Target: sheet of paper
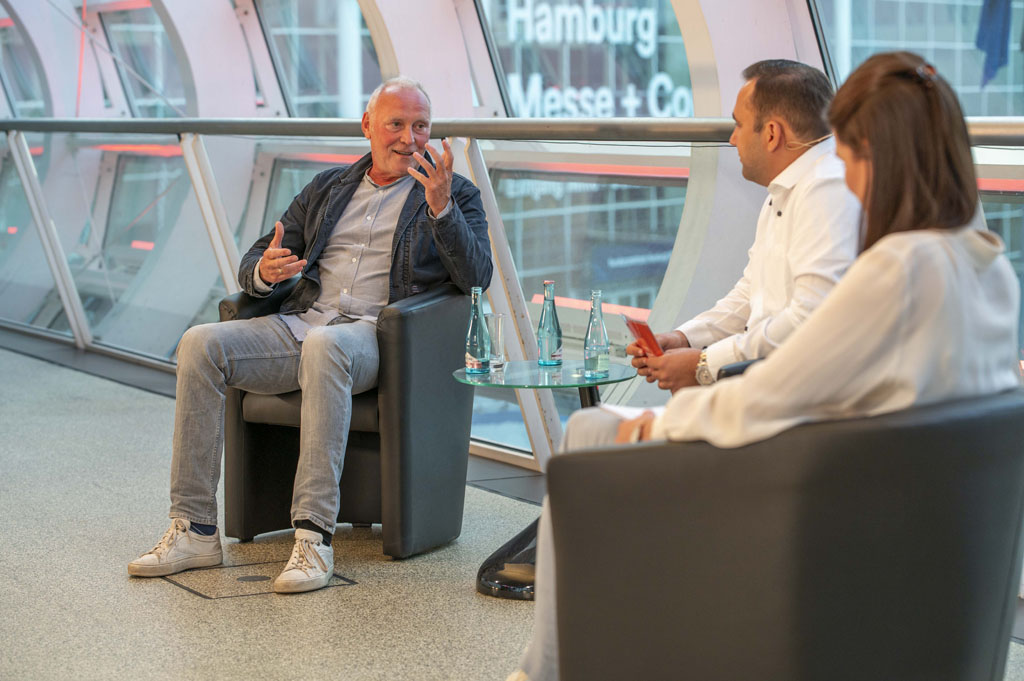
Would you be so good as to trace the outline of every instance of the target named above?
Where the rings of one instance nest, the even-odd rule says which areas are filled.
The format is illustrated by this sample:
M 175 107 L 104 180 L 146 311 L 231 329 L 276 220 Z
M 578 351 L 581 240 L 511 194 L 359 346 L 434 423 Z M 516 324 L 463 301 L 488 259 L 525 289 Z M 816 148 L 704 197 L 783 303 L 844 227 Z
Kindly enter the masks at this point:
M 610 405 L 602 403 L 599 408 L 615 415 L 624 420 L 629 420 L 637 418 L 645 412 L 649 411 L 653 412 L 657 416 L 661 414 L 664 410 L 664 406 L 650 407 L 634 407 L 628 406 Z

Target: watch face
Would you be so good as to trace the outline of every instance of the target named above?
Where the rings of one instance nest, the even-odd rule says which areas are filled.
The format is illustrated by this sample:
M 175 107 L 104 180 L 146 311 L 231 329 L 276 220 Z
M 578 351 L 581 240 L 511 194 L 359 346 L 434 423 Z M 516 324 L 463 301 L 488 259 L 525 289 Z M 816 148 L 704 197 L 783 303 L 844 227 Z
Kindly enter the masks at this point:
M 708 366 L 706 353 L 702 348 L 696 368 L 696 373 L 695 377 L 699 385 L 708 385 L 712 382 L 712 378 L 710 370 Z

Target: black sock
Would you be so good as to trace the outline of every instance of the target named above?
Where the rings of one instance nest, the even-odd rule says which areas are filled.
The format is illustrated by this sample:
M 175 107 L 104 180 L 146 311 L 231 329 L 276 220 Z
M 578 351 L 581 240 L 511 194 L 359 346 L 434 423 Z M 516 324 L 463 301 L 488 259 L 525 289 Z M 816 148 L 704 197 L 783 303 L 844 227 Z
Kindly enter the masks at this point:
M 320 533 L 323 537 L 322 542 L 325 546 L 330 546 L 333 537 L 332 533 L 330 533 L 316 525 L 312 521 L 305 519 L 301 519 L 295 522 L 295 529 L 301 529 L 308 530 Z
M 205 536 L 212 536 L 217 530 L 217 525 L 209 525 L 192 522 L 190 525 L 190 530 L 197 534 Z

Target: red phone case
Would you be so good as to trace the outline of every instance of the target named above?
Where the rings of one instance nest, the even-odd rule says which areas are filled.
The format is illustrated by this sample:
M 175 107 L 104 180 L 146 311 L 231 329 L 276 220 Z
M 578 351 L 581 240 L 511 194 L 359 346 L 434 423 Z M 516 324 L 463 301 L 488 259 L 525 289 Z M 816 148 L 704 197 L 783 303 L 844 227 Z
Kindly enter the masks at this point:
M 653 356 L 661 356 L 663 352 L 650 327 L 645 321 L 638 320 L 622 315 L 628 328 L 635 338 L 641 349 L 647 354 Z

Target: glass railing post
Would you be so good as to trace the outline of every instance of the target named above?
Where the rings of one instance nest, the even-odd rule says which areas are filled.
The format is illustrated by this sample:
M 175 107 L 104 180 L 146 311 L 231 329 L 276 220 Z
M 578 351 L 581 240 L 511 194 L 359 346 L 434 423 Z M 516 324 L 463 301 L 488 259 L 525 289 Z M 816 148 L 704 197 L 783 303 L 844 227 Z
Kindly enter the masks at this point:
M 205 147 L 200 136 L 192 133 L 183 133 L 180 138 L 183 155 L 191 181 L 206 227 L 218 268 L 227 293 L 231 294 L 240 291 L 237 276 L 240 258 Z
M 8 132 L 8 143 L 33 219 L 37 225 L 39 237 L 76 346 L 82 350 L 92 344 L 92 337 L 85 312 L 55 226 L 47 207 L 34 163 L 24 133 L 19 131 Z
M 536 360 L 538 355 L 536 338 L 494 191 L 482 152 L 476 140 L 470 138 L 465 149 L 472 178 L 480 192 L 488 222 L 494 267 L 491 284 L 487 292 L 492 311 L 504 314 L 512 322 L 506 344 L 507 357 L 511 360 Z M 562 428 L 552 393 L 548 390 L 517 390 L 517 396 L 536 462 L 542 471 L 562 437 Z

